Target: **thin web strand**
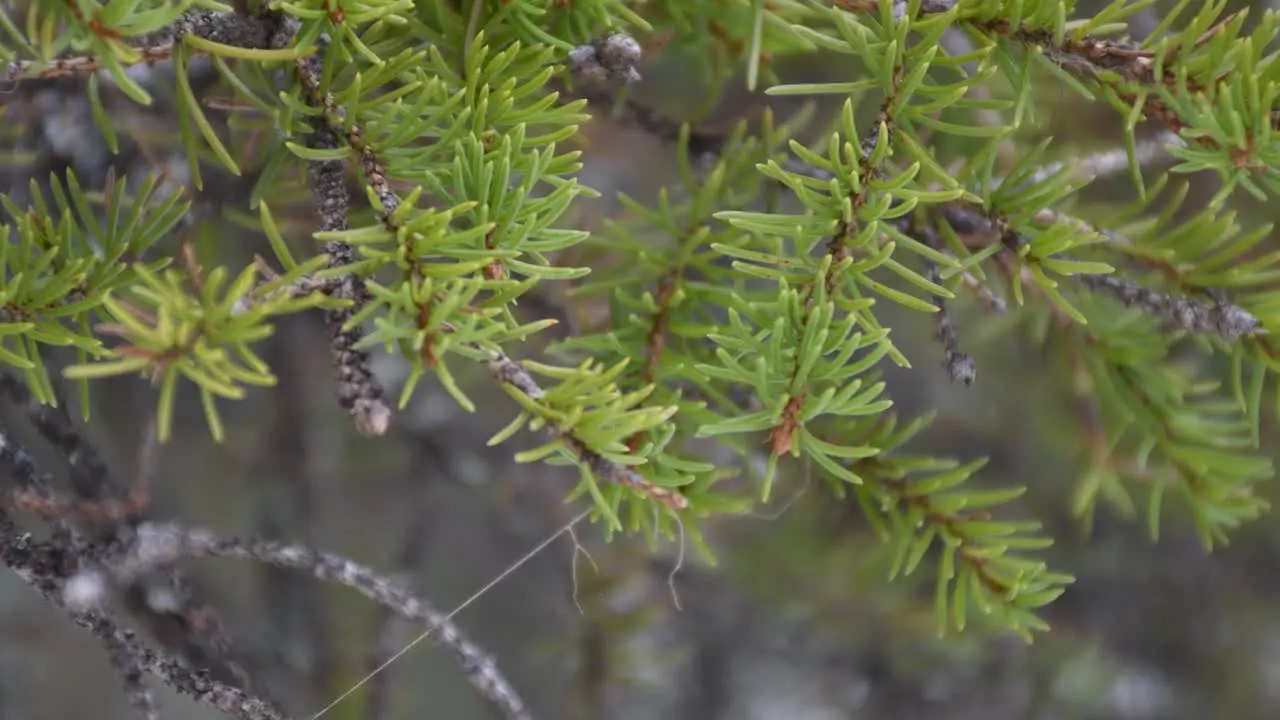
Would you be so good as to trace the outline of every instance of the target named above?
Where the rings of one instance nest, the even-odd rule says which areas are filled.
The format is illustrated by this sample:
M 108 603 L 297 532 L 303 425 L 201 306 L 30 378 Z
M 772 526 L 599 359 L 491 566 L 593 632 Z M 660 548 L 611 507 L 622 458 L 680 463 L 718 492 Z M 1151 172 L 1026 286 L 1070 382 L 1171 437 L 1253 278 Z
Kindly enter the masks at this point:
M 572 532 L 574 527 L 591 513 L 591 509 L 583 511 L 575 518 L 548 537 L 456 607 L 444 619 L 449 621 L 483 596 L 525 564 L 531 560 L 566 532 Z M 436 631 L 437 626 L 432 626 L 425 630 L 364 677 L 338 696 L 320 711 L 311 716 L 309 720 L 317 720 L 329 712 L 347 698 L 393 664 Z

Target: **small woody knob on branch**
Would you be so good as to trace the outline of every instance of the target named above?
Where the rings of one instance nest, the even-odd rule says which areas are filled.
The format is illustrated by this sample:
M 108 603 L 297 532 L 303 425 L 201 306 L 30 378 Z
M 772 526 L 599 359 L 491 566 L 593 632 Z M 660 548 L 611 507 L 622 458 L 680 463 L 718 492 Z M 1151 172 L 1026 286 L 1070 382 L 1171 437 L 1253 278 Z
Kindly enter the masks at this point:
M 568 65 L 573 77 L 593 82 L 603 82 L 611 80 L 629 83 L 638 81 L 642 78 L 634 66 L 642 59 L 642 47 L 632 36 L 620 33 L 616 33 L 577 47 L 568 54 Z

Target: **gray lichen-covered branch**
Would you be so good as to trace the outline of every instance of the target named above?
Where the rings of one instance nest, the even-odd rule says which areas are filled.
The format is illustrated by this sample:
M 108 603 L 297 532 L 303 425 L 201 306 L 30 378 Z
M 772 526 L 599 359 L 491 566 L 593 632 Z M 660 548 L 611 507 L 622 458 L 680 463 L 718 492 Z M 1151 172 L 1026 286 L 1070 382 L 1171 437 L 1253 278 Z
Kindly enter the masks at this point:
M 523 700 L 502 674 L 492 658 L 467 638 L 448 616 L 402 588 L 395 581 L 381 576 L 363 565 L 342 557 L 300 546 L 268 541 L 222 538 L 206 530 L 187 528 L 171 523 L 148 523 L 139 526 L 134 543 L 121 554 L 104 559 L 97 569 L 86 569 L 71 579 L 66 595 L 89 607 L 109 585 L 126 585 L 141 575 L 188 558 L 221 557 L 254 561 L 305 573 L 320 581 L 336 583 L 352 588 L 371 600 L 407 619 L 423 623 L 430 634 L 455 654 L 470 683 L 501 710 L 506 718 L 524 720 L 531 717 Z

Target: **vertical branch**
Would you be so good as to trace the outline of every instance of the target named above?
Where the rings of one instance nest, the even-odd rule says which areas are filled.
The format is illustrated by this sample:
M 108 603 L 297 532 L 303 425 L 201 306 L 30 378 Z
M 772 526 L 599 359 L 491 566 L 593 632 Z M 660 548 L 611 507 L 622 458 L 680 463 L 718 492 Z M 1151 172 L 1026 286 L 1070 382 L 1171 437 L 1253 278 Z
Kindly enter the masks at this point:
M 331 296 L 351 301 L 350 306 L 325 310 L 325 320 L 331 335 L 331 354 L 338 377 L 338 397 L 340 405 L 353 416 L 357 429 L 364 435 L 377 436 L 385 433 L 390 422 L 391 412 L 384 400 L 384 389 L 372 371 L 368 353 L 356 347 L 362 336 L 358 327 L 349 327 L 349 323 L 370 298 L 364 279 L 349 271 L 327 290 Z M 346 164 L 340 160 L 311 162 L 308 167 L 309 179 L 318 217 L 318 232 L 332 232 L 347 230 L 351 201 L 346 184 Z M 333 101 L 323 96 L 320 85 L 322 56 L 327 43 L 320 41 L 318 52 L 296 62 L 296 72 L 312 105 L 323 109 Z M 343 146 L 343 139 L 324 115 L 309 119 L 313 131 L 306 137 L 306 145 L 313 149 L 335 149 Z M 329 269 L 353 266 L 357 260 L 354 248 L 344 241 L 331 241 L 324 244 Z M 298 23 L 294 18 L 284 18 L 270 40 L 273 48 L 285 48 L 295 35 Z
M 932 296 L 933 303 L 938 309 L 935 336 L 938 342 L 942 345 L 944 353 L 944 366 L 952 380 L 962 382 L 967 386 L 972 384 L 976 378 L 976 368 L 972 357 L 959 349 L 959 342 L 949 304 L 947 298 L 936 294 Z M 915 228 L 918 236 L 924 243 L 937 250 L 942 249 L 937 233 L 932 227 L 922 225 Z M 936 262 L 928 258 L 923 258 L 925 278 L 936 285 L 941 283 L 940 272 Z
M 76 496 L 84 500 L 95 501 L 120 498 L 107 466 L 96 450 L 78 431 L 65 408 L 65 402 L 60 399 L 57 407 L 44 404 L 34 397 L 26 385 L 11 373 L 0 373 L 0 393 L 9 399 L 11 403 L 23 410 L 31 423 L 45 441 L 51 445 L 69 465 L 71 489 Z

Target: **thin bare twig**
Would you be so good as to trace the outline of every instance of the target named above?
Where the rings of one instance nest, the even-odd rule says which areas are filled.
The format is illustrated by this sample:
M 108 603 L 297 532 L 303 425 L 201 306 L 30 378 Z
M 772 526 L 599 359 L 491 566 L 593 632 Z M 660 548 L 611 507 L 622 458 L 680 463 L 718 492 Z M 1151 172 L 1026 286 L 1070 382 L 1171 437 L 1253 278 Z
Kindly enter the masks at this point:
M 145 688 L 137 680 L 138 673 L 144 671 L 152 673 L 179 691 L 250 720 L 283 720 L 283 715 L 273 709 L 269 702 L 249 695 L 246 691 L 213 678 L 207 671 L 194 672 L 148 648 L 136 640 L 132 632 L 121 628 L 106 613 L 71 610 L 74 623 L 91 631 L 106 643 L 110 660 L 123 679 L 132 703 L 146 714 L 153 705 Z M 56 606 L 66 609 L 66 581 L 71 570 L 84 564 L 90 564 L 103 554 L 103 549 L 90 543 L 65 517 L 52 517 L 56 531 L 51 542 L 34 542 L 28 534 L 21 533 L 0 504 L 0 559 Z M 41 472 L 27 452 L 4 433 L 0 433 L 0 467 L 7 468 L 21 492 L 58 504 L 47 477 Z
M 305 547 L 274 542 L 219 537 L 205 530 L 188 528 L 172 523 L 145 523 L 139 527 L 135 542 L 126 552 L 104 560 L 98 568 L 84 570 L 73 579 L 75 594 L 92 603 L 91 593 L 80 593 L 80 589 L 127 583 L 141 574 L 186 558 L 217 557 L 251 560 L 306 573 L 319 580 L 345 585 L 405 618 L 424 623 L 436 638 L 458 657 L 469 682 L 509 719 L 528 720 L 532 717 L 518 694 L 502 674 L 493 659 L 467 638 L 448 616 L 402 588 L 396 583 L 349 559 Z
M 67 549 L 54 543 L 34 541 L 28 535 L 20 533 L 5 513 L 0 509 L 0 559 L 53 605 L 69 612 L 74 623 L 96 635 L 108 648 L 110 660 L 129 685 L 136 706 L 151 707 L 153 703 L 135 696 L 146 691 L 136 679 L 139 670 L 151 674 L 178 692 L 243 720 L 288 720 L 284 714 L 268 701 L 251 695 L 240 689 L 214 679 L 207 671 L 192 669 L 151 649 L 137 639 L 133 632 L 120 626 L 109 614 L 101 611 L 78 611 L 67 606 L 66 599 L 66 568 L 74 566 L 78 561 L 67 554 Z
M 13 446 L 0 453 L 0 462 L 13 470 L 24 501 L 30 506 L 41 503 L 58 511 L 44 516 L 56 518 L 55 531 L 70 542 L 68 516 L 92 520 L 95 540 L 128 543 L 135 525 L 143 519 L 147 503 L 147 487 L 140 486 L 130 490 L 117 481 L 95 447 L 81 434 L 62 402 L 56 407 L 41 403 L 20 379 L 8 373 L 0 373 L 0 393 L 25 412 L 33 426 L 70 466 L 70 484 L 74 501 L 53 496 L 50 486 L 21 447 Z M 131 611 L 148 624 L 170 651 L 201 667 L 207 667 L 220 680 L 250 691 L 252 680 L 237 661 L 230 639 L 224 634 L 218 612 L 191 594 L 186 578 L 176 570 L 167 577 L 151 577 L 126 593 Z M 160 610 L 145 599 L 154 594 L 147 586 L 165 586 L 168 595 L 176 600 L 176 608 Z M 150 473 L 144 462 L 139 472 L 142 480 Z

